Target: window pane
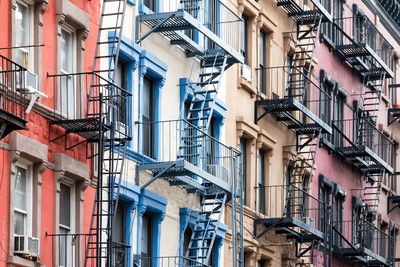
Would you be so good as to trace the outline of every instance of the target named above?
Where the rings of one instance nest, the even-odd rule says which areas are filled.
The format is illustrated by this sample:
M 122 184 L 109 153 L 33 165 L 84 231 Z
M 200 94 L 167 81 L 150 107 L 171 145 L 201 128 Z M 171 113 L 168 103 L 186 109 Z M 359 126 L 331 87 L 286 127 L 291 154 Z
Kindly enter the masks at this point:
M 239 149 L 242 154 L 241 158 L 242 164 L 242 174 L 243 192 L 244 204 L 247 204 L 247 193 L 246 195 L 247 189 L 247 175 L 246 177 L 247 171 L 247 146 L 246 139 L 245 141 L 242 137 L 240 140 L 240 147 Z
M 241 43 L 240 50 L 241 48 L 241 53 L 244 58 L 244 63 L 247 64 L 248 64 L 247 56 L 248 44 L 248 37 L 247 33 L 248 25 L 248 20 L 246 16 L 242 16 L 241 31 L 241 37 L 240 39 Z
M 142 247 L 141 249 L 142 263 L 141 267 L 151 267 L 152 263 L 150 257 L 152 257 L 152 217 L 147 214 L 146 213 L 143 217 L 142 234 L 142 238 L 141 243 Z
M 72 71 L 72 66 L 71 62 L 72 56 L 71 51 L 72 53 L 72 38 L 71 33 L 67 32 L 66 30 L 62 29 L 61 32 L 61 45 L 60 54 L 61 68 L 64 72 L 71 73 Z
M 149 119 L 153 119 L 150 117 L 152 116 L 151 112 L 152 106 L 151 107 L 152 97 L 152 82 L 150 79 L 146 78 L 144 78 L 143 89 L 143 116 L 144 116 Z
M 63 267 L 68 265 L 68 256 L 67 258 L 68 252 L 68 236 L 65 234 L 68 234 L 69 231 L 65 229 L 61 228 L 60 229 L 60 235 L 61 233 L 60 240 L 59 248 L 60 250 L 60 266 L 64 266 Z
M 14 229 L 14 233 L 17 235 L 22 235 L 26 234 L 26 214 L 21 213 L 19 212 L 15 212 L 14 214 L 15 220 Z
M 121 88 L 126 90 L 127 88 L 126 83 L 127 85 L 127 81 L 126 70 L 127 72 L 126 64 L 119 60 L 115 71 L 115 84 Z M 126 124 L 126 115 L 127 109 L 126 102 L 127 104 L 126 97 L 127 97 L 125 92 L 117 92 L 117 95 L 122 96 L 117 98 L 116 100 L 116 104 L 118 107 L 117 121 L 121 122 L 125 124 Z
M 60 221 L 59 223 L 64 226 L 70 227 L 71 225 L 71 201 L 71 191 L 70 193 L 71 189 L 68 185 L 61 184 L 60 187 Z
M 18 209 L 23 211 L 27 211 L 27 197 L 28 193 L 27 176 L 27 170 L 23 168 L 17 166 L 16 171 L 15 183 L 14 198 L 14 207 Z

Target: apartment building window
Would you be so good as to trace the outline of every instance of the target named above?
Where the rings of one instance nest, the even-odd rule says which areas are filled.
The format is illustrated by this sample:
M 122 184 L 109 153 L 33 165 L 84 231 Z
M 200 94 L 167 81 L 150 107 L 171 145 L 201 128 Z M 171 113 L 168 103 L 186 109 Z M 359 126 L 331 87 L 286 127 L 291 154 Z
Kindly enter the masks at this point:
M 31 172 L 30 168 L 26 165 L 20 165 L 16 167 L 15 181 L 14 190 L 14 215 L 15 219 L 14 228 L 14 235 L 31 235 L 32 217 L 32 212 L 31 214 L 32 206 L 32 181 Z
M 241 36 L 240 40 L 241 44 L 240 47 L 240 51 L 241 53 L 244 58 L 244 62 L 247 66 L 249 64 L 248 61 L 248 17 L 244 15 L 242 16 L 241 29 Z
M 321 28 L 321 32 L 330 39 L 332 40 L 332 24 L 330 23 L 322 23 Z M 332 14 L 332 5 L 331 0 L 322 0 L 321 3 L 322 5 L 329 14 Z
M 326 123 L 330 123 L 331 121 L 331 104 L 330 97 L 332 94 L 335 85 L 331 83 L 326 82 L 321 84 L 320 99 L 320 118 Z
M 388 255 L 386 255 L 387 251 L 387 247 L 388 245 L 389 239 L 386 233 L 388 228 L 386 223 L 381 223 L 379 229 L 377 236 L 378 240 L 378 254 L 383 257 L 386 258 L 387 258 Z
M 66 76 L 61 77 L 60 84 L 60 98 L 61 112 L 70 118 L 75 118 L 76 114 L 76 104 L 77 94 L 75 77 L 72 75 L 67 75 L 76 72 L 76 35 L 72 28 L 66 27 L 61 28 L 60 45 L 60 72 Z
M 344 5 L 343 0 L 334 0 L 334 17 L 333 15 L 336 24 L 342 29 L 343 29 L 343 25 L 344 13 L 343 15 L 344 9 Z M 343 35 L 341 31 L 337 28 L 336 27 L 334 33 L 335 43 L 341 45 L 343 42 Z
M 143 215 L 142 228 L 141 250 L 142 263 L 141 267 L 152 267 L 152 258 L 151 260 L 152 255 L 153 243 L 152 245 L 153 239 L 153 219 L 151 215 L 152 214 L 146 213 Z
M 340 235 L 338 234 L 343 232 L 343 204 L 344 200 L 343 196 L 337 194 L 334 198 L 333 209 L 333 224 L 337 231 L 333 231 L 333 244 L 338 247 L 342 247 L 342 239 Z
M 266 59 L 267 53 L 266 48 L 267 50 L 266 43 L 266 33 L 262 30 L 260 31 L 259 44 L 259 90 L 264 94 L 268 93 L 267 92 L 266 83 Z
M 318 229 L 323 232 L 324 232 L 326 225 L 327 221 L 327 207 L 330 206 L 330 197 L 331 199 L 330 189 L 322 183 L 320 184 L 319 193 L 319 199 L 320 203 L 319 214 L 319 218 Z
M 126 125 L 127 123 L 127 92 L 126 94 L 127 88 L 127 66 L 125 62 L 121 60 L 119 60 L 117 66 L 115 70 L 115 84 L 119 87 L 123 89 L 122 91 L 118 90 L 117 91 L 118 99 L 116 99 L 117 113 L 117 121 Z
M 257 263 L 257 267 L 265 267 L 265 260 L 263 259 L 259 260 Z
M 15 46 L 19 48 L 16 49 L 16 62 L 21 65 L 31 70 L 33 69 L 33 48 L 23 46 L 28 46 L 33 44 L 34 35 L 33 34 L 34 17 L 33 14 L 33 7 L 29 5 L 23 1 L 16 1 L 15 26 L 16 31 L 15 40 Z
M 157 12 L 157 0 L 143 0 L 143 3 L 145 7 L 146 7 L 153 12 Z
M 193 232 L 190 226 L 185 229 L 184 235 L 183 248 L 183 256 L 186 256 L 188 251 L 190 240 Z M 191 256 L 191 251 L 190 251 L 188 256 Z
M 74 254 L 73 253 L 74 247 L 73 249 L 72 235 L 70 235 L 74 233 L 74 213 L 75 209 L 74 204 L 74 187 L 63 183 L 60 183 L 60 191 L 59 214 L 59 233 L 61 234 L 60 238 L 59 251 L 59 265 L 64 267 L 69 266 L 73 266 L 74 259 L 73 258 Z
M 155 157 L 154 144 L 155 133 L 154 124 L 154 120 L 155 112 L 154 89 L 154 81 L 149 76 L 145 76 L 143 82 L 143 95 L 142 99 L 143 103 L 142 115 L 143 129 L 143 154 L 149 157 L 153 158 Z
M 127 250 L 124 244 L 126 243 L 125 241 L 126 227 L 125 223 L 126 219 L 126 207 L 123 201 L 119 200 L 117 208 L 116 217 L 113 224 L 112 238 L 113 242 L 112 249 L 113 247 L 112 256 L 112 267 L 121 267 L 125 266 L 125 259 Z
M 266 199 L 265 198 L 266 193 L 265 195 L 266 187 L 265 189 L 266 183 L 266 154 L 264 150 L 260 148 L 259 152 L 258 169 L 258 180 L 257 185 L 259 193 L 258 194 L 258 211 L 263 214 L 265 214 L 266 210 L 265 203 Z
M 338 93 L 337 93 L 334 98 L 334 117 L 335 125 L 339 131 L 343 133 L 344 131 L 344 107 L 346 99 L 345 98 L 342 94 Z M 335 131 L 334 139 L 334 143 L 336 147 L 342 147 L 343 145 L 343 136 L 339 132 Z
M 243 199 L 244 205 L 248 205 L 247 201 L 247 142 L 244 138 L 240 138 L 240 144 L 239 149 L 242 154 L 241 156 L 242 172 L 242 179 L 243 195 Z

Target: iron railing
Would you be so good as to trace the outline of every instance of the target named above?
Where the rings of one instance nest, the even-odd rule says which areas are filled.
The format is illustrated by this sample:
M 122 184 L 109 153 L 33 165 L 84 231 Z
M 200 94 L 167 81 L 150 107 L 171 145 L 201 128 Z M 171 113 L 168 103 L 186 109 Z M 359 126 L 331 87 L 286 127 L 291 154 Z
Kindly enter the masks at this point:
M 197 1 L 199 0 L 187 0 L 183 1 L 164 1 L 164 4 L 158 8 L 157 12 L 161 13 L 172 12 L 183 10 L 189 14 L 216 35 L 224 42 L 237 51 L 239 51 L 239 35 L 241 18 L 235 14 L 232 10 L 219 0 Z M 213 49 L 217 47 L 209 47 L 210 45 L 209 41 L 199 32 L 195 30 L 183 30 L 187 35 L 206 48 Z
M 294 185 L 290 186 L 284 185 L 277 185 L 265 186 L 259 185 L 254 188 L 256 197 L 255 205 L 258 212 L 263 214 L 271 218 L 282 218 L 287 217 L 294 218 L 307 224 L 313 228 L 323 231 L 325 230 L 325 226 L 329 219 L 331 212 L 327 205 L 317 198 L 316 198 L 304 189 L 299 188 Z M 289 201 L 287 201 L 287 197 L 290 197 Z
M 231 147 L 225 145 L 204 131 L 185 120 L 170 120 L 168 121 L 146 122 L 137 122 L 138 126 L 139 138 L 138 146 L 139 151 L 147 157 L 144 161 L 148 163 L 156 161 L 161 162 L 166 162 L 175 161 L 178 159 L 184 160 L 214 176 L 226 183 L 232 184 L 233 171 L 237 168 L 234 166 L 239 164 L 239 159 L 240 153 Z
M 368 148 L 387 163 L 391 166 L 393 166 L 394 147 L 394 143 L 386 136 L 373 125 L 369 120 L 364 118 L 358 119 L 351 119 L 339 120 L 333 121 L 334 130 L 333 141 L 334 145 L 339 148 L 353 147 L 358 146 L 364 146 Z
M 394 49 L 379 31 L 371 20 L 366 15 L 358 15 L 354 16 L 334 19 L 334 41 L 336 45 L 350 45 L 357 44 L 361 46 L 364 45 L 368 45 L 384 63 L 388 67 L 392 66 L 392 62 L 394 58 Z M 364 56 L 363 61 L 370 65 L 370 67 L 379 66 L 376 61 L 371 58 L 365 58 Z
M 171 256 L 149 257 L 143 257 L 139 255 L 138 254 L 134 263 L 134 267 L 140 267 L 138 266 L 145 267 L 157 266 L 168 267 L 193 266 L 198 267 L 209 267 L 211 266 L 191 259 L 183 256 Z M 139 263 L 138 261 L 140 261 L 140 265 Z
M 333 244 L 338 248 L 350 248 L 358 250 L 368 249 L 373 253 L 387 259 L 392 255 L 393 255 L 390 250 L 392 240 L 389 235 L 384 231 L 378 228 L 373 224 L 369 222 L 364 218 L 360 218 L 360 219 L 336 221 L 333 222 L 334 229 L 333 234 Z
M 25 85 L 25 81 L 26 69 L 18 64 L 5 57 L 0 54 L 0 109 L 20 118 L 24 119 L 26 118 L 25 109 L 26 109 L 27 89 Z
M 304 73 L 304 71 L 295 66 L 280 66 L 276 67 L 258 68 L 257 73 L 259 84 L 265 86 L 265 89 L 259 88 L 259 90 L 267 92 L 268 97 L 275 94 L 283 98 L 291 98 L 296 100 L 301 103 L 317 116 L 321 118 L 324 116 L 324 112 L 330 106 L 332 98 L 331 96 L 320 88 L 314 77 L 310 78 Z

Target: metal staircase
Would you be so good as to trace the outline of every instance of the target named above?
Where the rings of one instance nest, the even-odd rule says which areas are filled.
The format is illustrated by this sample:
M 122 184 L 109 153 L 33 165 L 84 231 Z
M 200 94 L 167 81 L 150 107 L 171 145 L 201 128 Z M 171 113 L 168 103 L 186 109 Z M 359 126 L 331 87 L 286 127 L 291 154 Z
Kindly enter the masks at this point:
M 321 245 L 321 243 L 313 239 L 309 245 L 302 242 L 298 242 L 296 241 L 292 244 L 291 255 L 289 263 L 289 267 L 304 266 L 318 266 L 318 257 Z
M 227 196 L 226 192 L 218 192 L 213 194 L 206 193 L 202 197 L 200 208 L 188 247 L 185 257 L 193 262 L 200 262 L 208 265 L 212 265 L 209 261 L 219 226 L 227 200 Z
M 382 91 L 385 85 L 386 75 L 385 73 L 379 73 L 378 76 L 365 76 L 363 84 L 365 85 L 365 93 L 361 94 L 360 101 L 360 105 L 362 109 L 363 116 L 368 119 L 373 123 L 376 123 L 379 112 L 379 107 L 381 102 L 382 96 Z

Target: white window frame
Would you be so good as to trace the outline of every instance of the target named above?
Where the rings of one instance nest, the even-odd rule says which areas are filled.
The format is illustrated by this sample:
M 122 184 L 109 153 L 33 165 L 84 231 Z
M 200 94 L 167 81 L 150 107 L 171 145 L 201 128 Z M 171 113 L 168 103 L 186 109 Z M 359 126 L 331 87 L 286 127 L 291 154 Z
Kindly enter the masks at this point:
M 17 5 L 20 4 L 26 7 L 27 7 L 29 15 L 28 24 L 28 30 L 29 32 L 28 37 L 29 37 L 26 45 L 34 45 L 34 3 L 33 1 L 23 0 L 17 0 L 16 3 Z M 17 48 L 18 51 L 21 51 L 28 54 L 28 60 L 27 65 L 25 64 L 20 64 L 25 67 L 29 70 L 29 71 L 34 72 L 34 48 L 32 47 L 27 47 L 25 48 Z M 17 46 L 16 39 L 14 45 Z M 16 23 L 16 19 L 15 17 L 15 21 Z M 17 14 L 14 15 L 17 16 Z M 15 57 L 16 59 L 16 54 Z
M 16 212 L 27 215 L 26 216 L 25 228 L 25 232 L 24 235 L 32 236 L 32 223 L 33 199 L 33 195 L 32 191 L 33 187 L 33 180 L 32 163 L 29 162 L 25 160 L 22 159 L 15 164 L 16 169 L 19 168 L 25 169 L 27 174 L 27 196 L 26 211 L 21 210 L 15 207 L 15 184 L 14 187 L 14 205 L 13 209 L 14 215 L 14 220 L 16 220 L 15 216 Z M 15 228 L 14 231 L 13 235 L 15 236 Z
M 76 73 L 77 67 L 77 37 L 76 30 L 72 27 L 64 23 L 61 27 L 60 32 L 61 34 L 59 44 L 59 53 L 58 57 L 60 58 L 60 62 L 59 66 L 61 74 L 69 74 Z M 70 59 L 71 69 L 70 71 L 62 69 L 61 54 L 61 48 L 62 32 L 64 31 L 70 34 L 71 40 L 70 39 L 71 53 L 72 55 Z M 64 114 L 63 110 L 60 110 L 63 114 L 70 118 L 75 118 L 77 114 L 77 96 L 78 91 L 77 88 L 77 84 L 72 84 L 77 81 L 72 77 L 68 78 L 73 80 L 72 81 L 71 87 L 74 89 L 72 98 L 73 106 L 72 105 L 73 110 L 69 112 L 69 106 L 66 107 L 69 114 Z M 63 97 L 61 97 L 60 102 L 62 107 L 67 104 L 63 102 Z M 60 96 L 62 96 L 61 89 L 62 91 L 62 85 L 60 82 Z
M 61 187 L 61 184 L 68 186 L 70 189 L 70 225 L 69 227 L 61 224 L 59 220 L 59 224 L 58 226 L 59 230 L 62 229 L 66 230 L 69 234 L 74 234 L 75 232 L 75 210 L 76 212 L 75 204 L 76 192 L 76 188 L 74 183 L 69 183 L 63 180 L 60 184 Z M 66 240 L 67 255 L 66 256 L 68 265 L 67 266 L 59 265 L 60 267 L 75 266 L 75 249 L 76 248 L 72 249 L 72 235 L 68 235 L 70 236 L 65 236 Z M 61 259 L 61 244 L 59 246 L 59 259 Z M 59 242 L 61 243 L 61 239 L 62 237 L 60 235 L 60 240 Z M 61 213 L 62 211 L 63 210 L 58 211 Z M 60 213 L 59 215 L 59 219 L 60 219 Z

